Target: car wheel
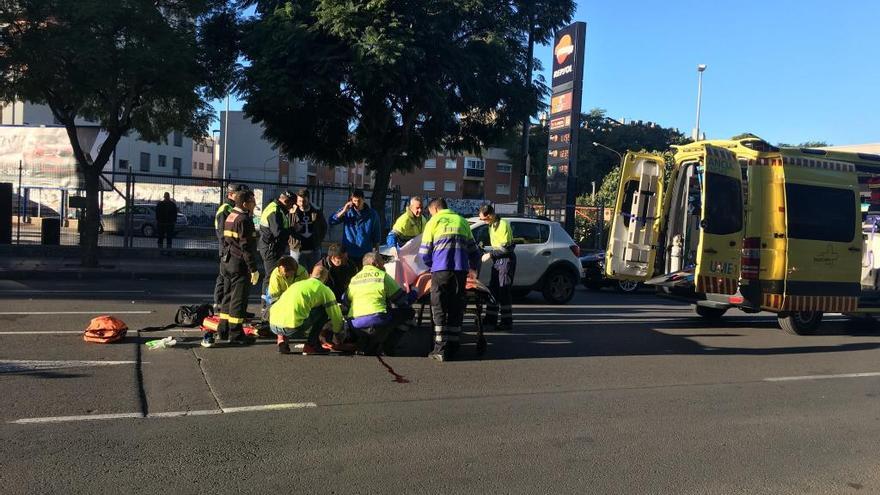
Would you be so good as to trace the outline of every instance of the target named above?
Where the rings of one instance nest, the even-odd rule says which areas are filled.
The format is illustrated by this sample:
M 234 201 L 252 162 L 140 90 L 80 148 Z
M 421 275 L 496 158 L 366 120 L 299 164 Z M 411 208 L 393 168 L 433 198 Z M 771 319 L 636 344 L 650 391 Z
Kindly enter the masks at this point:
M 577 279 L 573 274 L 566 270 L 560 269 L 556 269 L 547 274 L 542 289 L 542 293 L 546 301 L 551 304 L 564 304 L 570 301 L 574 295 L 575 287 L 577 284 Z
M 617 291 L 623 293 L 633 293 L 637 291 L 640 286 L 639 282 L 626 280 L 619 280 L 615 286 Z
M 149 224 L 146 224 L 142 227 L 141 232 L 144 237 L 153 237 L 155 234 L 155 230 L 153 226 Z
M 778 316 L 778 321 L 781 328 L 787 333 L 795 335 L 814 335 L 817 331 L 821 323 L 823 312 L 813 311 L 801 311 L 789 313 L 780 313 Z
M 695 309 L 696 314 L 705 319 L 710 320 L 718 320 L 723 317 L 727 310 L 727 308 L 713 308 L 701 306 L 696 306 Z

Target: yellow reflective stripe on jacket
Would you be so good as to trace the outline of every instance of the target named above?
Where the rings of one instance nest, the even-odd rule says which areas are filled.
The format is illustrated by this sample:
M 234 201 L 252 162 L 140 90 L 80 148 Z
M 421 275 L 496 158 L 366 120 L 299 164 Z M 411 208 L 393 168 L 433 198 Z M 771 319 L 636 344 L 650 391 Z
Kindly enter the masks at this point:
M 349 316 L 353 318 L 387 312 L 387 299 L 402 289 L 386 272 L 368 264 L 356 275 L 351 280 L 347 294 L 351 305 Z
M 238 233 L 234 231 L 230 230 L 224 230 L 223 233 L 224 237 L 238 238 L 240 237 Z
M 243 318 L 234 317 L 230 315 L 227 319 L 228 320 L 230 324 L 240 324 L 244 323 L 245 319 Z
M 268 228 L 269 226 L 269 218 L 273 215 L 277 213 L 279 206 L 277 200 L 273 200 L 264 208 L 261 214 L 260 219 L 260 226 Z M 285 214 L 280 216 L 283 218 L 282 223 L 283 228 L 289 228 L 289 216 Z
M 408 209 L 399 216 L 393 225 L 391 230 L 398 233 L 403 236 L 412 238 L 422 233 L 427 222 L 426 218 L 422 216 L 417 217 Z
M 489 233 L 490 243 L 493 248 L 501 248 L 513 243 L 513 239 L 512 230 L 509 222 L 504 219 L 500 219 L 495 225 L 489 225 Z

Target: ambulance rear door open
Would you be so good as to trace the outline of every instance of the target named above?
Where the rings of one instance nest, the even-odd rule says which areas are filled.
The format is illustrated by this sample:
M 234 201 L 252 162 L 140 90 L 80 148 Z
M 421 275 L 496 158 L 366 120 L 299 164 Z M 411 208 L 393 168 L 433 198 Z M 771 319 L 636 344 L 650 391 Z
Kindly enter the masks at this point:
M 657 248 L 656 244 L 660 230 L 665 161 L 662 155 L 630 152 L 626 154 L 621 169 L 621 177 L 610 231 L 605 264 L 606 275 L 610 278 L 622 280 L 644 281 L 653 276 Z
M 741 255 L 744 223 L 741 167 L 733 153 L 723 148 L 706 145 L 703 160 L 702 191 L 702 210 L 699 233 L 700 237 L 696 260 L 695 279 L 696 293 L 736 294 L 740 275 Z

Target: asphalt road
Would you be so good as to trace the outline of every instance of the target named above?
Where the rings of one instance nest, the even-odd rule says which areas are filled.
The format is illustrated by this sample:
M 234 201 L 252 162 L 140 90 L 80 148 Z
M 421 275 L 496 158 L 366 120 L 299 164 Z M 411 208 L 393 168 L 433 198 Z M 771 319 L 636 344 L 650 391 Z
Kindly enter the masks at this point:
M 135 329 L 167 322 L 178 305 L 208 299 L 209 283 L 102 282 L 0 282 L 0 483 L 3 493 L 498 493 L 648 493 L 653 494 L 880 493 L 880 331 L 832 316 L 825 336 L 797 337 L 781 333 L 771 315 L 730 314 L 720 325 L 707 326 L 686 307 L 644 293 L 630 296 L 581 291 L 569 306 L 546 306 L 537 297 L 515 306 L 516 330 L 490 335 L 488 356 L 478 360 L 468 344 L 461 361 L 440 364 L 421 357 L 387 357 L 386 362 L 409 383 L 398 383 L 375 357 L 278 355 L 269 339 L 249 348 L 199 348 L 196 333 L 170 332 L 190 339 L 174 349 L 152 351 L 139 344 L 157 335 L 131 333 L 124 344 L 86 345 L 78 334 L 94 314 L 114 313 Z

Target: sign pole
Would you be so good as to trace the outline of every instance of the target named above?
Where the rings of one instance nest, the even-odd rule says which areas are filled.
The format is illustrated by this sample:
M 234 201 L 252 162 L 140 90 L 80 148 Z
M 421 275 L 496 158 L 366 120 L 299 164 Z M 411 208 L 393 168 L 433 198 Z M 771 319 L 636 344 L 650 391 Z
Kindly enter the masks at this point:
M 558 221 L 564 219 L 565 230 L 573 237 L 575 228 L 575 211 L 577 192 L 577 163 L 583 81 L 586 23 L 576 22 L 562 29 L 556 33 L 554 41 L 552 82 L 547 169 L 546 208 L 557 212 L 551 218 Z

